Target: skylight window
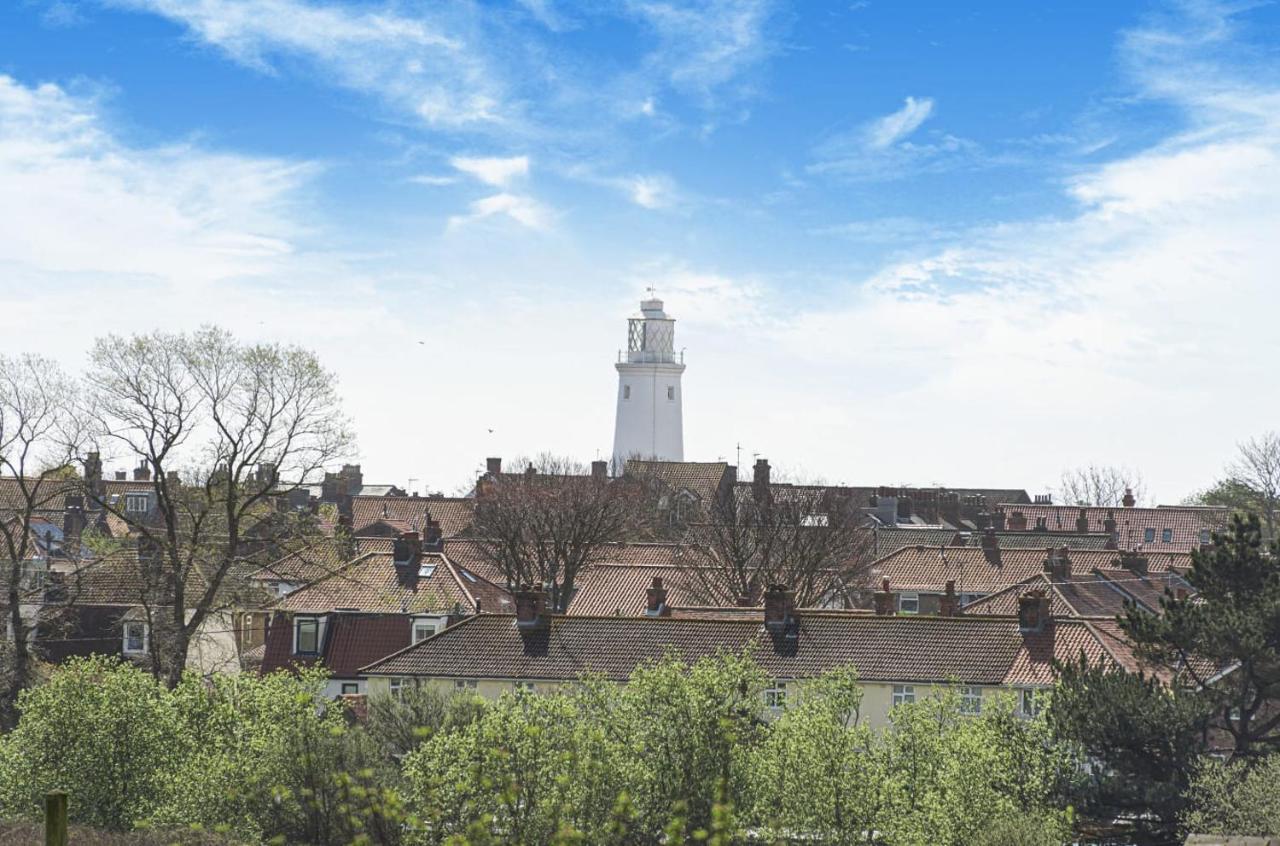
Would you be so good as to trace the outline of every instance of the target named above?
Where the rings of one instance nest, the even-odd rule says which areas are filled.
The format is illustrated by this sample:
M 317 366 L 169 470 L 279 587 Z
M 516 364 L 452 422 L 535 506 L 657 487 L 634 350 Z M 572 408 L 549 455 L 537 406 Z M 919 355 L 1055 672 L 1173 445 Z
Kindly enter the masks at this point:
M 418 578 L 429 578 L 434 574 L 437 565 L 433 563 L 431 564 L 421 564 L 418 570 Z

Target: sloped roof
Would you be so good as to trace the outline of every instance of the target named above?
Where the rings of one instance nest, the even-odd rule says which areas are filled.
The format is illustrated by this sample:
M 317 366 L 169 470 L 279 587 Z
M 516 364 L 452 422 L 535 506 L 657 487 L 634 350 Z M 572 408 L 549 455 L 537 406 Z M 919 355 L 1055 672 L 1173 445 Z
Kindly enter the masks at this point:
M 352 524 L 354 533 L 359 536 L 367 527 L 384 520 L 396 525 L 393 521 L 398 521 L 403 530 L 424 531 L 428 518 L 438 522 L 444 537 L 448 538 L 465 532 L 472 524 L 475 500 L 468 498 L 378 496 L 358 495 L 352 498 Z
M 706 462 L 661 461 L 631 459 L 626 464 L 626 473 L 639 476 L 659 479 L 673 488 L 686 489 L 697 495 L 704 505 L 709 506 L 715 502 L 719 491 L 729 469 L 729 465 L 725 461 Z
M 1076 657 L 1082 649 L 1092 660 L 1112 660 L 1096 635 L 1079 621 L 1058 620 L 1041 633 L 1022 634 L 1015 618 L 880 617 L 849 612 L 799 612 L 795 639 L 775 638 L 765 630 L 760 618 L 618 617 L 551 616 L 543 629 L 521 634 L 512 616 L 496 615 L 471 618 L 364 669 L 377 675 L 548 680 L 572 680 L 586 673 L 598 673 L 622 682 L 640 665 L 670 655 L 687 662 L 722 652 L 748 653 L 772 678 L 810 678 L 837 667 L 854 665 L 861 679 L 874 682 L 1048 685 L 1053 681 L 1052 659 Z
M 903 548 L 876 561 L 871 568 L 871 575 L 877 586 L 884 577 L 890 579 L 890 589 L 942 593 L 948 581 L 955 581 L 957 593 L 989 594 L 1020 583 L 1043 572 L 1047 549 L 1011 549 L 989 550 L 978 547 L 918 547 Z M 1096 569 L 1120 569 L 1121 552 L 1110 550 L 1069 550 L 1072 571 L 1087 572 Z M 1163 552 L 1146 554 L 1149 572 L 1158 573 L 1170 570 L 1184 570 L 1192 564 L 1190 554 L 1185 552 Z
M 934 547 L 955 545 L 960 533 L 955 529 L 936 527 L 910 528 L 876 527 L 869 529 L 873 536 L 871 553 L 878 558 L 907 547 L 923 546 Z
M 1000 531 L 994 533 L 998 547 L 1005 549 L 1026 548 L 1066 547 L 1070 549 L 1102 550 L 1107 548 L 1111 538 L 1104 533 L 1048 532 L 1020 532 Z M 982 531 L 962 533 L 965 545 L 980 546 L 982 542 Z
M 1125 569 L 1099 569 L 1086 573 L 1074 573 L 1066 580 L 1054 581 L 1044 572 L 964 606 L 964 613 L 991 615 L 1018 615 L 1018 597 L 1030 589 L 1044 589 L 1051 601 L 1051 614 L 1062 617 L 1092 617 L 1113 618 L 1125 612 L 1126 602 L 1135 602 L 1145 610 L 1155 613 L 1160 611 L 1159 600 L 1166 588 L 1183 585 L 1182 581 L 1172 572 L 1142 576 Z
M 292 654 L 292 632 L 287 616 L 275 614 L 264 646 L 260 672 L 266 674 L 282 668 L 311 666 L 322 663 L 335 678 L 353 678 L 359 675 L 360 668 L 404 648 L 412 642 L 412 617 L 402 614 L 374 614 L 338 613 L 330 616 L 324 630 L 324 639 L 318 656 L 301 656 Z
M 293 552 L 272 563 L 249 574 L 248 578 L 254 581 L 282 581 L 300 585 L 309 583 L 325 577 L 340 570 L 347 562 L 342 555 L 339 545 L 334 541 L 326 539 Z
M 1005 503 L 1001 505 L 1007 519 L 1017 511 L 1026 516 L 1028 530 L 1033 530 L 1041 517 L 1050 532 L 1073 531 L 1082 510 L 1087 520 L 1089 533 L 1103 533 L 1109 516 L 1115 520 L 1118 546 L 1124 549 L 1142 549 L 1149 552 L 1188 552 L 1201 546 L 1203 530 L 1222 531 L 1228 522 L 1230 510 L 1224 507 L 1159 506 L 1154 508 L 1091 507 Z M 1145 540 L 1146 529 L 1154 530 L 1154 541 Z M 1171 541 L 1163 541 L 1163 531 L 1171 530 Z

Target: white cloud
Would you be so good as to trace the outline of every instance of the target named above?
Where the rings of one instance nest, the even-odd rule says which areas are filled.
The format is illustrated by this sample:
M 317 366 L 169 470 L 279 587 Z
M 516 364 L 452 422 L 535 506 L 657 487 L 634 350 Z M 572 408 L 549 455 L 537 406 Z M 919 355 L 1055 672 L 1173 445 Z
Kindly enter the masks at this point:
M 142 150 L 122 145 L 103 124 L 94 101 L 74 98 L 54 84 L 29 87 L 0 75 L 0 261 L 43 271 L 146 275 L 160 280 L 197 282 L 268 274 L 290 255 L 303 231 L 292 214 L 295 193 L 317 169 L 312 164 L 215 152 L 184 144 Z
M 470 202 L 468 214 L 451 217 L 448 222 L 448 227 L 452 230 L 474 222 L 483 220 L 496 216 L 504 216 L 529 229 L 544 231 L 551 229 L 555 216 L 547 207 L 530 197 L 503 192 Z
M 930 117 L 935 103 L 932 98 L 917 98 L 908 96 L 905 100 L 903 107 L 893 113 L 870 122 L 866 129 L 867 145 L 873 149 L 882 150 L 908 137 Z
M 529 171 L 529 160 L 527 156 L 505 157 L 455 157 L 450 160 L 450 164 L 456 169 L 484 183 L 501 188 L 505 187 L 518 177 L 526 176 Z
M 305 60 L 332 83 L 381 98 L 397 108 L 416 115 L 433 127 L 452 129 L 510 121 L 500 75 L 487 60 L 465 15 L 449 16 L 443 7 L 433 7 L 433 17 L 403 15 L 391 9 L 364 11 L 333 5 L 319 5 L 293 0 L 101 0 L 113 6 L 158 14 L 185 25 L 199 40 L 216 47 L 238 62 L 269 73 L 274 69 L 273 61 L 281 57 Z
M 706 92 L 730 82 L 769 55 L 773 49 L 765 31 L 775 8 L 772 0 L 708 0 L 704 2 L 663 2 L 659 0 L 631 0 L 625 5 L 629 12 L 652 29 L 659 37 L 659 46 L 649 55 L 648 62 L 676 88 Z

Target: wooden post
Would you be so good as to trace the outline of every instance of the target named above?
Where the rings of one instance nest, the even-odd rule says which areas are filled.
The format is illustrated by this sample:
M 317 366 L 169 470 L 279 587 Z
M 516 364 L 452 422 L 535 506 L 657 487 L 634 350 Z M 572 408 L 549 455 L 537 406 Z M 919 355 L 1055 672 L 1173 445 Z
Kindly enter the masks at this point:
M 68 840 L 68 794 L 64 791 L 52 791 L 45 796 L 45 846 L 67 846 Z

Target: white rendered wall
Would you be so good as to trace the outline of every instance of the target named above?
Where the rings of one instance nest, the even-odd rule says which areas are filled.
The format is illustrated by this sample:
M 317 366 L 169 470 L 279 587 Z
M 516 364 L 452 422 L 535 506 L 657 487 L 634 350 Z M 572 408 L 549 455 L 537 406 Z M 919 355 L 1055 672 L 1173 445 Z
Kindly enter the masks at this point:
M 682 402 L 681 377 L 685 365 L 674 363 L 623 363 L 615 364 L 619 375 L 613 456 L 616 467 L 622 467 L 627 459 L 636 457 L 683 461 Z M 672 398 L 668 398 L 668 388 L 672 388 Z

